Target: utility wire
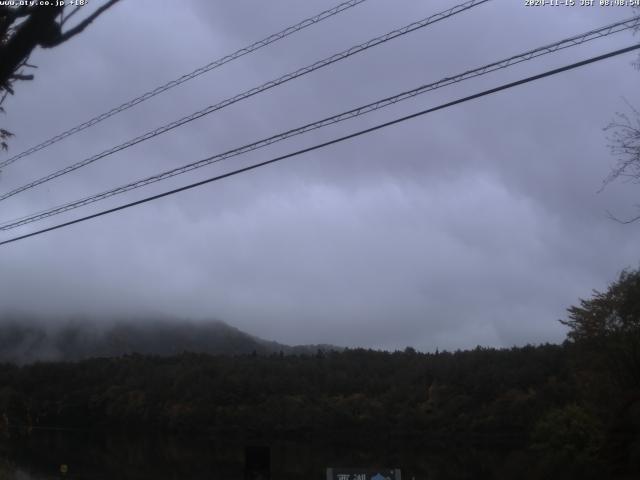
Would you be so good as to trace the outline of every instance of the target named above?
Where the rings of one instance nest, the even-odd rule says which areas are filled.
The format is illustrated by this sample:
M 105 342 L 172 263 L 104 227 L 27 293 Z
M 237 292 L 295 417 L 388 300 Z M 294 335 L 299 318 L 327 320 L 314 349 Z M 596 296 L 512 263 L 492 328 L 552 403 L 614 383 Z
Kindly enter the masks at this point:
M 193 71 L 130 100 L 112 109 L 48 139 L 0 163 L 0 168 L 10 165 L 18 160 L 58 142 L 85 129 L 95 125 L 117 114 L 143 102 L 157 95 L 243 56 L 253 52 L 287 37 L 297 32 L 331 17 L 360 4 L 368 0 L 349 0 L 302 21 L 281 31 L 218 59 Z
M 631 46 L 548 71 L 516 81 L 512 82 L 427 109 L 405 116 L 319 144 L 242 168 L 181 187 L 109 209 L 23 235 L 0 242 L 0 246 L 55 230 L 152 201 L 245 172 L 335 144 L 379 130 L 402 122 L 479 98 L 567 71 L 639 49 L 640 43 Z
M 6 221 L 0 225 L 0 231 L 5 231 L 102 200 L 110 197 L 191 171 L 211 164 L 255 150 L 304 133 L 366 114 L 414 97 L 423 93 L 495 71 L 563 49 L 578 45 L 591 40 L 636 27 L 640 22 L 640 16 L 636 17 L 593 30 L 498 61 L 454 76 L 446 77 L 438 81 L 338 114 L 225 152 L 120 186 L 116 188 L 13 220 Z
M 197 119 L 294 79 L 312 72 L 384 43 L 460 13 L 491 0 L 471 0 L 456 6 L 380 36 L 304 67 L 218 103 L 167 124 L 121 144 L 47 175 L 15 189 L 0 195 L 0 201 L 5 200 L 19 193 L 42 184 L 95 162 L 105 157 L 167 132 Z

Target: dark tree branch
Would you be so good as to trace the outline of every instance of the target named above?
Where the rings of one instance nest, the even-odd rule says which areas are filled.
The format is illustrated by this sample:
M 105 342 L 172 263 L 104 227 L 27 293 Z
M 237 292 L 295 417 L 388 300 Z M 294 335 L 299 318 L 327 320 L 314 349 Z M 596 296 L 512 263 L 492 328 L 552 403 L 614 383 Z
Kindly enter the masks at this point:
M 61 44 L 82 32 L 99 16 L 120 0 L 109 0 L 74 27 L 63 33 L 62 26 L 81 10 L 80 6 L 73 9 L 65 16 L 65 5 L 53 5 L 54 1 L 47 5 L 40 5 L 13 7 L 0 4 L 0 105 L 4 101 L 8 94 L 14 95 L 13 82 L 18 81 L 32 80 L 34 76 L 23 72 L 22 68 L 36 68 L 27 62 L 32 51 L 37 47 L 50 48 Z M 10 132 L 0 129 L 0 148 L 7 149 L 6 139 L 11 136 Z
M 7 86 L 11 76 L 29 56 L 35 47 L 43 41 L 54 38 L 60 35 L 58 25 L 54 20 L 63 7 L 50 6 L 37 8 L 27 18 L 17 29 L 13 35 L 4 43 L 0 49 L 0 86 L 5 87 Z
M 66 32 L 59 34 L 57 38 L 53 39 L 45 44 L 41 43 L 40 44 L 43 48 L 48 48 L 56 46 L 68 40 L 74 36 L 80 33 L 94 21 L 95 19 L 112 6 L 121 0 L 109 0 L 108 2 L 99 8 L 92 14 L 86 18 L 76 26 Z M 76 8 L 69 16 L 73 15 L 77 10 Z M 60 26 L 64 23 L 64 19 L 60 25 Z
M 24 6 L 14 7 L 14 8 L 6 6 L 0 6 L 0 16 L 10 19 L 14 21 L 19 18 L 29 15 L 35 11 L 36 7 L 34 6 L 28 6 Z
M 63 17 L 60 24 L 62 26 L 79 11 L 80 11 L 81 6 L 76 6 L 70 13 Z
M 34 75 L 30 74 L 26 75 L 25 74 L 15 73 L 17 74 L 13 74 L 11 77 L 12 80 L 32 80 L 34 79 Z
M 624 220 L 619 218 L 614 215 L 609 211 L 607 211 L 607 218 L 621 224 L 629 224 L 634 223 L 639 220 L 640 220 L 640 215 Z
M 608 184 L 620 177 L 628 177 L 640 179 L 640 111 L 625 100 L 628 107 L 630 109 L 631 115 L 624 113 L 616 112 L 616 119 L 610 122 L 604 129 L 608 134 L 607 139 L 610 152 L 619 159 L 616 165 L 604 181 L 601 190 Z

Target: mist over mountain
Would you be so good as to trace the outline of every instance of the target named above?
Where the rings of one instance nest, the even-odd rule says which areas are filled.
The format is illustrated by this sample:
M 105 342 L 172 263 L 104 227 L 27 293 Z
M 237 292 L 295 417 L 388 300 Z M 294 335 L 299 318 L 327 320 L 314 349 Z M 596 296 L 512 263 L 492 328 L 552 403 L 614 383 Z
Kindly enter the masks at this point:
M 135 353 L 149 355 L 167 356 L 187 352 L 230 355 L 283 353 L 288 355 L 314 353 L 319 349 L 340 351 L 339 347 L 327 345 L 309 345 L 291 346 L 253 336 L 218 320 L 198 321 L 181 320 L 173 318 L 117 319 L 97 322 L 82 318 L 51 321 L 33 317 L 17 315 L 9 315 L 0 318 L 0 362 L 23 364 L 39 361 L 75 361 L 96 357 L 115 357 Z

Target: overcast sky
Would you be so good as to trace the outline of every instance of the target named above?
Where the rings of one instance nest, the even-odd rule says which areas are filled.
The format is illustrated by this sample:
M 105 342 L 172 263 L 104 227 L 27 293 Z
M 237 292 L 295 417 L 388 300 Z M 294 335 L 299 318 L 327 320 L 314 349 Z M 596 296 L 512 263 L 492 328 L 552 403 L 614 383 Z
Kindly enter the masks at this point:
M 631 65 L 635 55 L 629 54 L 422 117 L 372 134 L 154 202 L 0 248 L 0 307 L 40 314 L 135 315 L 154 313 L 197 319 L 217 318 L 261 337 L 287 343 L 313 343 L 430 350 L 562 341 L 565 332 L 557 320 L 565 317 L 566 308 L 611 282 L 624 267 L 638 267 L 640 223 L 622 226 L 606 218 L 607 209 L 622 217 L 634 215 L 640 186 L 616 183 L 597 193 L 613 162 L 603 128 L 628 101 L 640 107 L 639 73 Z M 239 103 L 1 203 L 0 214 L 3 221 L 113 187 L 148 174 L 202 158 L 278 132 L 633 15 L 631 7 L 525 7 L 523 0 L 495 0 Z M 122 0 L 81 35 L 58 48 L 34 53 L 35 81 L 18 83 L 15 96 L 6 101 L 3 125 L 15 133 L 8 155 L 14 154 L 167 81 L 339 3 L 335 0 L 238 0 Z M 455 5 L 457 1 L 369 0 L 363 4 L 185 84 L 4 169 L 0 181 L 3 192 L 235 94 L 398 27 Z M 638 42 L 628 31 L 415 98 L 411 101 L 63 215 L 0 235 L 4 239 L 275 156 L 513 80 Z

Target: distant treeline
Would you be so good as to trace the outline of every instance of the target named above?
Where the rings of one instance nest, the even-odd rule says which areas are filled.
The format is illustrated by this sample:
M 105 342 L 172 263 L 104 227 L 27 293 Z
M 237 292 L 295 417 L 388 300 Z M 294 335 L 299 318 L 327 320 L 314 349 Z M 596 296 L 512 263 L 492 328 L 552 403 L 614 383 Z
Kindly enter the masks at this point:
M 566 469 L 566 459 L 577 462 L 580 470 L 592 471 L 610 464 L 612 450 L 622 470 L 632 468 L 633 449 L 638 445 L 638 431 L 613 435 L 620 404 L 594 405 L 585 400 L 572 365 L 572 347 L 569 343 L 497 350 L 481 348 L 469 351 L 422 354 L 410 349 L 393 353 L 365 350 L 329 351 L 303 356 L 273 354 L 269 355 L 214 356 L 188 353 L 172 357 L 131 355 L 119 358 L 92 359 L 76 363 L 41 363 L 20 367 L 8 364 L 0 366 L 0 423 L 5 435 L 27 435 L 34 429 L 51 427 L 146 432 L 205 432 L 220 435 L 334 439 L 348 442 L 385 441 L 402 437 L 438 445 L 452 441 L 479 446 L 530 448 L 551 455 L 551 459 Z
M 0 412 L 9 426 L 54 426 L 80 428 L 113 429 L 119 428 L 173 431 L 254 431 L 268 434 L 317 432 L 372 431 L 403 435 L 426 432 L 442 434 L 474 434 L 497 433 L 518 436 L 526 435 L 540 415 L 549 410 L 576 402 L 576 389 L 568 369 L 567 349 L 560 346 L 547 345 L 506 350 L 482 349 L 453 353 L 421 354 L 410 349 L 394 353 L 366 350 L 349 350 L 342 352 L 318 352 L 312 356 L 270 355 L 213 356 L 187 353 L 172 357 L 132 355 L 119 358 L 94 359 L 75 363 L 41 363 L 20 367 L 6 364 L 0 367 Z
M 568 339 L 561 345 L 545 345 L 506 349 L 477 348 L 469 351 L 420 353 L 410 348 L 397 352 L 349 349 L 340 352 L 318 349 L 315 354 L 253 353 L 232 356 L 188 353 L 167 357 L 137 354 L 72 362 L 38 363 L 28 365 L 0 364 L 0 436 L 26 435 L 38 428 L 70 428 L 147 432 L 197 432 L 217 435 L 332 439 L 362 443 L 368 441 L 383 442 L 401 438 L 434 443 L 460 442 L 523 448 L 536 453 L 545 466 L 539 471 L 554 472 L 552 478 L 635 478 L 640 474 L 640 270 L 623 272 L 609 290 L 568 309 Z

